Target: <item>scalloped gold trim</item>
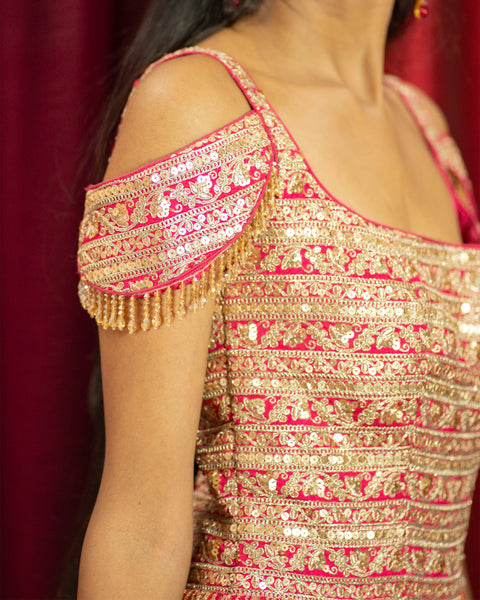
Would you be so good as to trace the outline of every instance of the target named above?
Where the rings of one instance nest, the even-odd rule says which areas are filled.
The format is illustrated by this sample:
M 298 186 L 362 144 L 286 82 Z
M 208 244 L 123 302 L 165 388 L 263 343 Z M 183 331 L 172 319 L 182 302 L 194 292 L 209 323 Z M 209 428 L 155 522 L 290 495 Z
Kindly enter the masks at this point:
M 273 212 L 277 181 L 275 163 L 272 170 L 266 190 L 253 218 L 244 231 L 228 249 L 220 255 L 203 271 L 195 276 L 189 281 L 185 281 L 175 288 L 178 292 L 175 304 L 173 300 L 173 290 L 171 286 L 139 297 L 102 292 L 94 288 L 84 279 L 79 282 L 78 294 L 82 306 L 97 323 L 105 329 L 122 330 L 126 328 L 131 335 L 140 329 L 146 331 L 159 328 L 162 322 L 169 326 L 175 318 L 181 319 L 190 311 L 194 312 L 205 305 L 208 297 L 215 297 L 227 278 L 234 278 L 253 250 L 253 239 L 266 231 L 269 220 Z M 188 307 L 186 301 L 186 284 L 190 284 L 189 302 Z

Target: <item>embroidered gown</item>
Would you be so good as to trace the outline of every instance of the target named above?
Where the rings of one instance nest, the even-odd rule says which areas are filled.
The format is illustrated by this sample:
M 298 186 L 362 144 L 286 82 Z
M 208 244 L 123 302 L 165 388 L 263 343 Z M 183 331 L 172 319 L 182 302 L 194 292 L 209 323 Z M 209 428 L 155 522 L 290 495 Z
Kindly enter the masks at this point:
M 475 481 L 480 461 L 480 230 L 465 169 L 452 138 L 436 131 L 420 92 L 391 75 L 384 81 L 398 93 L 414 116 L 452 193 L 465 243 L 460 245 L 440 242 L 371 221 L 343 205 L 326 190 L 312 172 L 285 126 L 241 66 L 224 54 L 193 47 L 163 58 L 202 52 L 223 63 L 248 99 L 252 109 L 243 117 L 163 159 L 129 174 L 88 188 L 78 256 L 81 302 L 101 326 L 133 331 L 166 325 L 201 304 L 209 293 L 217 296 L 197 441 L 196 542 L 184 598 L 194 600 L 420 599 L 459 600 L 464 547 Z M 192 285 L 192 305 L 185 306 L 185 284 Z M 174 315 L 171 292 L 178 288 L 180 300 Z

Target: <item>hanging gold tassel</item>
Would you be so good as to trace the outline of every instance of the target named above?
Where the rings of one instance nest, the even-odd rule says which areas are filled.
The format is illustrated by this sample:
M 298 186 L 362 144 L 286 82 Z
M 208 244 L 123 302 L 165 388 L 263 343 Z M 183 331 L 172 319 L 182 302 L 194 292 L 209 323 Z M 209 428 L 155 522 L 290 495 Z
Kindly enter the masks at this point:
M 152 325 L 154 329 L 158 329 L 161 324 L 161 309 L 160 292 L 156 289 L 153 296 L 153 308 L 152 321 Z
M 117 327 L 117 305 L 118 299 L 117 295 L 111 295 L 110 310 L 109 327 L 115 330 Z
M 98 325 L 100 326 L 102 325 L 103 309 L 103 294 L 102 292 L 96 291 L 96 303 L 95 318 Z
M 178 306 L 176 311 L 176 315 L 179 319 L 183 319 L 186 315 L 187 311 L 186 306 L 186 287 L 183 282 L 180 285 L 178 296 Z
M 170 326 L 173 320 L 173 296 L 171 287 L 167 287 L 163 294 L 164 305 L 163 303 L 164 315 L 164 321 L 167 326 Z
M 109 317 L 110 299 L 110 295 L 108 294 L 103 294 L 103 314 L 101 323 L 103 328 L 107 329 L 109 325 Z
M 208 277 L 206 271 L 203 271 L 200 278 L 199 293 L 199 304 L 200 308 L 203 308 L 207 301 L 207 295 L 208 291 L 207 284 Z
M 121 295 L 119 296 L 118 305 L 117 327 L 122 332 L 125 327 L 125 296 Z
M 216 260 L 216 287 L 221 285 L 222 280 L 224 276 L 225 270 L 225 255 L 223 252 Z
M 194 276 L 192 280 L 191 287 L 191 298 L 190 309 L 194 314 L 198 309 L 198 280 L 196 276 Z
M 132 334 L 137 330 L 136 313 L 136 300 L 134 296 L 129 296 L 129 318 L 127 327 L 130 334 Z
M 144 295 L 143 302 L 143 318 L 141 323 L 141 327 L 143 331 L 148 331 L 150 328 L 150 298 L 148 293 Z
M 88 307 L 89 314 L 96 316 L 97 312 L 97 296 L 96 291 L 89 287 L 87 288 L 84 287 L 82 291 L 84 298 L 85 303 Z
M 216 278 L 216 266 L 217 262 L 213 261 L 209 268 L 208 273 L 208 294 L 211 296 L 215 296 L 217 291 Z

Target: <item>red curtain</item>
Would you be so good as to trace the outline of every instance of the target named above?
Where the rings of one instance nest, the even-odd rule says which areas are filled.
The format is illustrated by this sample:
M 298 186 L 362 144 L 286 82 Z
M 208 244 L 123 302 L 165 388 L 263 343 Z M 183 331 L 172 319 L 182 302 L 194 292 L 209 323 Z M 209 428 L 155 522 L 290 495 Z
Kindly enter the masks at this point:
M 83 186 L 87 183 L 79 173 L 93 124 L 108 91 L 108 76 L 120 44 L 138 18 L 142 3 L 137 0 L 70 0 L 39 2 L 28 0 L 2 0 L 0 5 L 1 125 L 1 180 L 2 340 L 2 438 L 2 599 L 53 599 L 66 552 L 75 533 L 78 508 L 89 460 L 92 432 L 86 399 L 89 376 L 92 367 L 96 333 L 92 324 L 76 301 L 76 232 L 82 211 Z
M 0 6 L 0 66 L 2 74 L 1 214 L 2 320 L 1 362 L 2 400 L 2 599 L 19 600 L 52 598 L 76 524 L 78 507 L 89 461 L 92 433 L 86 398 L 95 342 L 95 328 L 76 302 L 75 258 L 77 229 L 82 210 L 84 178 L 77 176 L 95 116 L 108 91 L 110 70 L 121 43 L 129 37 L 145 5 L 145 0 L 63 0 L 59 2 L 33 2 L 26 0 L 3 0 Z M 480 113 L 477 106 L 480 95 L 480 3 L 476 0 L 454 0 L 450 7 L 445 0 L 431 0 L 432 16 L 425 22 L 414 24 L 404 38 L 392 46 L 389 58 L 390 69 L 412 80 L 432 94 L 445 111 L 462 150 L 480 199 Z M 477 499 L 468 546 L 472 578 L 480 598 L 480 498 Z

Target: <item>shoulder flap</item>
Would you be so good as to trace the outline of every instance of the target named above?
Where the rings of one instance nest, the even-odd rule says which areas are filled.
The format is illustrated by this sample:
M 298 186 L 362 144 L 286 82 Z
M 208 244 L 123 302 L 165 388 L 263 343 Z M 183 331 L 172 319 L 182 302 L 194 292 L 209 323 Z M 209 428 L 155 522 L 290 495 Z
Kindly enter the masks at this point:
M 159 326 L 162 319 L 169 323 L 173 316 L 172 290 L 180 289 L 177 316 L 185 315 L 185 285 L 192 284 L 190 305 L 194 310 L 209 294 L 215 294 L 224 277 L 241 266 L 251 248 L 253 237 L 259 235 L 265 227 L 273 199 L 274 179 L 273 149 L 260 117 L 253 110 L 233 123 L 169 156 L 129 174 L 88 188 L 83 219 L 80 226 L 78 260 L 80 279 L 80 298 L 84 307 L 105 327 L 136 330 L 138 320 L 143 330 Z

